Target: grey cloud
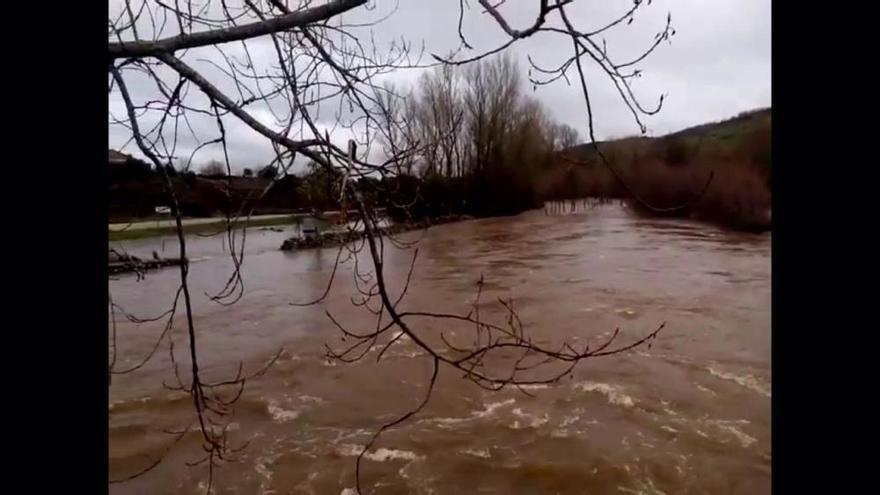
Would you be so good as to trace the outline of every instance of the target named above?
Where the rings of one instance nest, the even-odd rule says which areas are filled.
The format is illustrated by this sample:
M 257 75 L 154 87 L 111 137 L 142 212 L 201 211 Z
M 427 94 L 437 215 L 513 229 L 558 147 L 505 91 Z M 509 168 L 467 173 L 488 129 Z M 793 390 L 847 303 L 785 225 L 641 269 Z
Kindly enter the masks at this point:
M 643 119 L 652 135 L 659 135 L 700 123 L 722 119 L 753 108 L 771 106 L 770 80 L 771 62 L 770 2 L 766 0 L 656 0 L 641 9 L 631 26 L 620 25 L 606 37 L 610 54 L 620 61 L 637 55 L 652 42 L 654 33 L 663 28 L 667 12 L 671 12 L 676 35 L 637 66 L 645 74 L 633 85 L 645 107 L 654 107 L 660 94 L 668 95 L 660 114 Z M 417 50 L 423 42 L 427 53 L 444 54 L 457 47 L 458 0 L 403 0 L 399 2 L 379 1 L 373 11 L 361 10 L 343 15 L 344 21 L 352 23 L 383 17 L 397 4 L 399 9 L 378 27 L 352 29 L 363 39 L 373 36 L 380 51 L 394 41 L 405 37 Z M 638 127 L 609 79 L 589 62 L 586 69 L 594 112 L 597 140 L 639 133 Z M 578 129 L 583 140 L 586 136 L 586 109 L 580 89 L 573 78 L 571 87 L 561 80 L 537 90 L 533 95 L 543 102 L 553 117 Z M 272 147 L 256 133 L 234 119 L 225 119 L 231 158 L 236 170 L 271 160 Z M 526 56 L 549 68 L 570 56 L 571 42 L 561 35 L 542 33 L 509 48 L 526 76 Z M 473 52 L 461 51 L 461 57 L 494 47 L 506 41 L 506 36 L 488 15 L 480 15 L 478 3 L 472 0 L 463 28 L 469 42 L 477 49 Z M 586 30 L 598 27 L 633 5 L 631 0 L 590 2 L 579 0 L 567 10 L 573 23 Z M 526 27 L 533 21 L 537 2 L 507 2 L 502 9 L 514 28 Z M 274 54 L 265 40 L 254 40 L 248 43 L 257 64 L 271 63 Z M 414 85 L 422 69 L 401 71 L 383 78 L 405 87 Z M 217 136 L 210 119 L 193 119 L 201 140 Z M 154 92 L 146 81 L 132 81 L 130 90 L 140 102 Z M 220 62 L 219 58 L 209 49 L 192 50 L 186 60 L 196 66 L 198 57 Z M 110 146 L 119 146 L 129 137 L 124 129 L 110 128 Z M 180 150 L 189 152 L 197 142 L 186 132 L 180 135 Z M 220 147 L 206 148 L 197 162 L 220 157 Z M 333 111 L 328 106 L 317 119 L 325 126 L 333 121 Z M 257 113 L 261 121 L 270 125 L 275 121 L 265 107 Z M 234 85 L 224 78 L 216 78 L 221 89 L 234 92 Z M 119 115 L 122 108 L 118 97 L 111 96 L 111 110 Z M 203 62 L 198 69 L 220 74 Z M 346 132 L 338 131 L 333 137 L 342 139 Z M 227 45 L 233 51 L 241 49 Z

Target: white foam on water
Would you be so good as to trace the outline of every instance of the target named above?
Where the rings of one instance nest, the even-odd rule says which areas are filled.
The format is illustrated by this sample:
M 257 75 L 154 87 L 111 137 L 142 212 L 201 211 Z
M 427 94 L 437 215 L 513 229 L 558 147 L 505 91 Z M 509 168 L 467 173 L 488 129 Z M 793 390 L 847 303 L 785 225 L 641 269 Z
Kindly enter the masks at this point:
M 408 476 L 407 470 L 414 464 L 412 463 L 408 463 L 401 467 L 398 471 L 398 473 L 401 478 L 405 479 L 409 479 L 409 474 Z
M 662 491 L 656 488 L 653 483 L 652 479 L 648 478 L 646 478 L 645 483 L 650 490 L 652 490 L 649 492 L 655 495 L 667 495 Z
M 514 388 L 525 390 L 528 391 L 539 390 L 543 390 L 551 387 L 547 384 L 528 384 L 524 385 L 519 385 Z
M 558 425 L 562 428 L 566 427 L 576 422 L 576 421 L 581 418 L 577 415 L 571 415 L 573 416 L 568 416 L 562 419 L 564 420 Z
M 655 487 L 652 480 L 649 478 L 642 482 L 638 482 L 638 486 L 635 488 L 630 488 L 619 486 L 617 487 L 618 491 L 638 495 L 666 495 L 666 493 L 660 490 Z
M 722 420 L 718 419 L 720 420 L 710 420 L 710 422 L 721 425 L 730 424 L 741 424 L 743 425 L 750 424 L 752 423 L 748 420 L 744 419 L 740 419 Z
M 583 429 L 558 428 L 550 431 L 550 437 L 555 438 L 583 437 L 587 435 L 587 431 Z
M 286 422 L 294 420 L 300 415 L 299 411 L 287 409 L 285 409 L 276 402 L 270 400 L 267 406 L 267 410 L 275 422 Z
M 716 393 L 710 389 L 699 384 L 695 384 L 696 388 L 701 391 L 710 394 L 710 395 L 715 397 Z
M 661 405 L 663 406 L 663 410 L 666 414 L 670 416 L 676 417 L 678 416 L 678 412 L 674 410 L 669 408 L 670 402 L 666 400 L 660 400 Z
M 574 386 L 582 391 L 589 392 L 597 392 L 605 395 L 609 403 L 613 405 L 618 405 L 626 407 L 631 407 L 636 403 L 632 398 L 623 392 L 623 388 L 619 386 L 603 383 L 599 383 L 587 381 L 578 383 Z
M 391 460 L 407 460 L 412 461 L 422 459 L 422 457 L 410 451 L 380 448 L 373 452 L 368 452 L 364 457 L 377 462 L 383 462 Z
M 470 420 L 471 418 L 457 418 L 450 417 L 446 418 L 433 418 L 425 420 L 424 421 L 436 423 L 440 426 L 448 428 Z
M 476 419 L 483 419 L 494 415 L 497 410 L 503 407 L 509 406 L 515 403 L 515 399 L 511 398 L 506 400 L 485 404 L 483 410 L 473 411 L 466 417 L 453 417 L 431 418 L 419 421 L 419 423 L 424 422 L 434 423 L 441 427 L 450 428 L 456 425 Z
M 503 401 L 496 402 L 492 402 L 484 405 L 485 409 L 481 411 L 476 411 L 472 413 L 472 416 L 478 418 L 485 418 L 492 415 L 499 409 L 513 404 L 516 402 L 515 399 L 511 398 Z
M 336 447 L 336 453 L 341 456 L 351 457 L 351 456 L 359 456 L 364 447 L 360 445 L 352 444 L 342 444 Z
M 364 454 L 364 458 L 377 462 L 384 462 L 392 460 L 407 460 L 412 461 L 422 459 L 422 457 L 410 451 L 382 448 Z M 341 444 L 336 449 L 336 453 L 341 456 L 354 457 L 360 455 L 364 448 L 362 445 L 348 444 Z
M 197 489 L 199 493 L 206 493 L 206 491 L 208 487 L 207 482 L 203 480 L 198 483 Z M 216 489 L 212 486 L 210 490 L 208 491 L 207 492 L 209 495 L 216 493 Z
M 298 398 L 300 401 L 309 403 L 322 404 L 326 402 L 325 400 L 319 397 L 307 395 L 300 395 Z
M 409 352 L 386 353 L 385 357 L 406 358 L 414 358 L 424 356 L 428 354 L 416 351 L 407 351 Z
M 261 483 L 261 487 L 270 482 L 272 478 L 272 472 L 269 470 L 268 465 L 274 462 L 278 455 L 269 455 L 271 456 L 261 457 L 256 460 L 254 469 L 263 479 L 265 483 Z
M 338 444 L 344 440 L 348 440 L 358 436 L 362 436 L 368 438 L 372 433 L 371 431 L 364 429 L 356 429 L 352 430 L 329 427 L 317 427 L 316 430 L 325 431 L 335 433 L 335 438 L 331 442 L 335 444 Z M 319 441 L 324 442 L 316 437 L 316 438 L 311 441 Z
M 525 413 L 519 408 L 516 408 L 511 411 L 514 415 L 526 421 L 525 425 L 520 425 L 519 421 L 515 421 L 511 428 L 516 429 L 521 429 L 525 427 L 537 428 L 545 424 L 549 421 L 549 417 L 546 413 L 540 417 L 531 414 Z
M 370 353 L 379 351 L 391 342 L 394 342 L 389 347 L 389 349 L 400 346 L 401 344 L 405 344 L 411 338 L 400 329 L 392 334 L 387 342 L 380 344 L 376 344 L 370 347 L 368 351 Z M 386 356 L 402 357 L 415 357 L 408 354 L 388 354 L 386 351 Z
M 260 483 L 260 493 L 264 494 L 271 493 L 275 493 L 272 491 L 268 491 L 268 487 L 273 477 L 273 473 L 270 469 L 270 467 L 278 458 L 281 454 L 276 454 L 274 449 L 275 445 L 271 445 L 267 454 L 256 459 L 254 465 L 254 469 L 256 472 L 262 479 Z
M 469 455 L 480 458 L 487 459 L 491 457 L 491 455 L 488 449 L 483 449 L 477 450 L 471 449 L 468 449 L 461 451 L 462 454 Z
M 718 424 L 718 428 L 727 432 L 731 434 L 736 437 L 739 441 L 743 448 L 748 448 L 758 440 L 735 427 L 727 424 Z
M 762 381 L 750 374 L 737 375 L 733 373 L 729 373 L 711 366 L 708 369 L 709 373 L 721 379 L 732 381 L 742 386 L 767 397 L 771 397 L 771 392 L 766 384 L 762 383 Z
M 550 436 L 554 438 L 568 438 L 570 435 L 569 430 L 565 429 L 556 429 L 552 431 L 551 430 Z
M 340 493 L 340 495 L 358 495 L 356 490 L 351 488 L 344 488 Z
M 145 396 L 143 397 L 125 400 L 121 400 L 111 401 L 109 404 L 109 410 L 112 411 L 115 406 L 125 404 L 131 402 L 139 402 L 145 404 L 155 399 L 149 396 Z
M 720 432 L 737 439 L 743 448 L 748 448 L 758 440 L 744 432 L 735 425 L 748 425 L 751 421 L 744 419 L 711 419 L 707 414 L 702 417 L 690 420 L 680 416 L 669 418 L 679 424 L 688 424 L 692 426 L 694 433 L 701 437 L 718 441 L 725 444 L 729 438 L 713 436 L 706 432 L 708 428 L 715 432 Z M 660 429 L 672 433 L 678 433 L 679 430 L 667 425 L 660 425 Z M 686 462 L 686 458 L 681 458 Z

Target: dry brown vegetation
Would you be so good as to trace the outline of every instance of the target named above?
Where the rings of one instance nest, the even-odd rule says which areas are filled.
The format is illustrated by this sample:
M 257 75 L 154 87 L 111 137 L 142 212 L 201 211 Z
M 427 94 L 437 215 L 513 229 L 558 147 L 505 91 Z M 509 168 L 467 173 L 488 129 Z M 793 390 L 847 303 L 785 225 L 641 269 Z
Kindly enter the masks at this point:
M 598 144 L 609 163 L 641 201 L 635 200 L 588 145 L 571 148 L 564 152 L 556 170 L 545 177 L 542 183 L 542 194 L 549 199 L 563 199 L 587 196 L 600 196 L 627 199 L 637 211 L 651 215 L 685 216 L 714 222 L 738 229 L 759 231 L 770 230 L 771 189 L 771 113 L 769 109 L 746 113 L 732 119 L 689 129 L 661 138 L 627 138 Z M 647 207 L 643 203 L 662 209 L 693 202 L 690 207 L 668 212 L 659 212 Z

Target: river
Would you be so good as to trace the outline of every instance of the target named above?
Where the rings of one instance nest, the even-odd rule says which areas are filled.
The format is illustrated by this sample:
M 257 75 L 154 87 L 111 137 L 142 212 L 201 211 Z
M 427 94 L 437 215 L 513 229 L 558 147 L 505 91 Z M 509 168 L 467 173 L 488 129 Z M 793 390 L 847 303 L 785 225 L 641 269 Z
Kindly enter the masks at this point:
M 467 313 L 482 275 L 484 317 L 505 320 L 496 298 L 511 298 L 528 334 L 540 342 L 599 342 L 620 327 L 619 343 L 626 344 L 666 323 L 653 345 L 622 354 L 584 360 L 570 377 L 556 384 L 486 392 L 451 369 L 441 368 L 432 398 L 419 414 L 381 436 L 363 463 L 362 482 L 367 493 L 685 494 L 770 494 L 771 460 L 771 236 L 737 233 L 686 220 L 641 218 L 614 204 L 562 214 L 530 211 L 517 216 L 462 221 L 400 236 L 418 242 L 419 252 L 402 310 Z M 258 369 L 282 348 L 281 358 L 263 375 L 248 382 L 227 433 L 232 445 L 247 443 L 234 460 L 214 470 L 215 493 L 353 494 L 355 457 L 377 427 L 416 406 L 425 392 L 432 364 L 410 340 L 400 339 L 377 364 L 373 353 L 354 365 L 327 361 L 324 345 L 344 346 L 326 310 L 343 324 L 364 332 L 376 325 L 370 314 L 351 304 L 354 288 L 351 263 L 340 266 L 334 286 L 325 302 L 308 308 L 289 305 L 317 297 L 324 291 L 336 258 L 336 249 L 283 252 L 277 249 L 294 227 L 281 232 L 256 228 L 248 231 L 243 271 L 245 295 L 231 307 L 211 302 L 207 295 L 222 289 L 233 267 L 223 239 L 190 236 L 191 280 L 201 365 L 207 377 L 233 377 L 241 361 L 245 372 Z M 151 464 L 175 437 L 164 431 L 183 428 L 195 419 L 190 396 L 162 387 L 174 379 L 166 341 L 147 364 L 133 373 L 113 376 L 109 420 L 111 478 L 123 478 Z M 154 469 L 137 479 L 111 485 L 111 494 L 204 493 L 207 467 L 186 465 L 202 457 L 197 432 L 184 436 Z M 117 276 L 109 282 L 111 298 L 126 311 L 143 319 L 167 311 L 179 283 L 176 267 L 148 273 L 142 281 L 133 275 Z M 117 312 L 117 370 L 135 364 L 152 350 L 165 322 L 130 323 Z M 385 246 L 386 275 L 395 295 L 405 281 L 414 251 Z M 135 255 L 176 254 L 173 237 L 111 243 Z M 181 310 L 171 335 L 178 361 L 185 367 L 186 334 Z M 470 330 L 428 319 L 414 328 L 422 335 Z

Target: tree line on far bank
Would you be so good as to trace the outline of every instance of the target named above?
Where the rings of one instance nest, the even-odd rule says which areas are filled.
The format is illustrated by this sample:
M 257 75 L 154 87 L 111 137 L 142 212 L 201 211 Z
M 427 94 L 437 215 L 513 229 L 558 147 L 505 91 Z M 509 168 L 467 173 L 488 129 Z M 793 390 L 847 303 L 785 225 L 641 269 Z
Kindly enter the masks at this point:
M 590 144 L 580 144 L 577 130 L 554 121 L 540 102 L 526 91 L 516 63 L 505 56 L 480 61 L 463 68 L 445 65 L 423 74 L 413 88 L 389 86 L 378 101 L 376 133 L 384 155 L 396 157 L 392 176 L 359 179 L 360 189 L 375 206 L 383 206 L 395 219 L 420 219 L 450 215 L 486 216 L 512 214 L 541 206 L 545 201 L 593 197 L 632 199 L 633 193 L 650 205 L 664 208 L 698 199 L 691 207 L 670 214 L 695 217 L 749 230 L 769 228 L 770 186 L 770 109 L 748 112 L 722 122 L 702 125 L 659 138 L 631 137 L 598 143 L 604 162 Z M 277 182 L 257 206 L 255 213 L 309 209 L 328 210 L 338 208 L 338 181 L 312 162 L 301 175 L 285 174 L 273 165 L 244 169 L 238 177 L 228 177 L 225 163 L 210 160 L 194 172 L 169 169 L 186 215 L 198 216 L 241 212 L 273 179 Z M 152 215 L 154 207 L 164 203 L 161 179 L 147 164 L 134 159 L 111 168 L 111 217 L 132 217 Z M 638 212 L 656 214 L 639 202 L 631 202 Z M 709 172 L 714 176 L 704 192 Z

